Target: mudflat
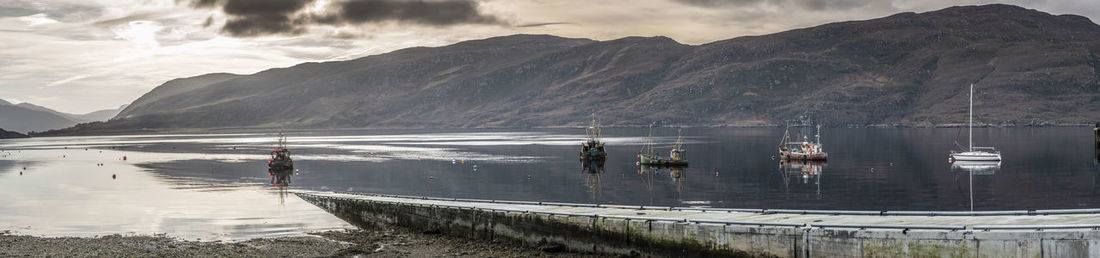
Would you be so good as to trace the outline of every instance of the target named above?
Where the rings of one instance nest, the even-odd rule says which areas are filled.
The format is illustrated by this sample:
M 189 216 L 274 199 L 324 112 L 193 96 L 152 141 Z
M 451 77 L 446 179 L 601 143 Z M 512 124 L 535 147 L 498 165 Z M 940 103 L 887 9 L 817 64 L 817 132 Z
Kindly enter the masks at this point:
M 448 237 L 434 232 L 411 232 L 405 228 L 368 230 L 342 230 L 311 233 L 310 236 L 263 238 L 232 242 L 183 240 L 165 235 L 139 236 L 110 235 L 94 237 L 43 237 L 16 235 L 6 232 L 0 232 L 0 257 L 28 256 L 33 257 L 144 257 L 340 257 L 357 256 L 382 257 L 602 257 L 597 255 L 566 252 L 562 247 L 549 245 L 527 246 L 509 242 L 487 241 Z

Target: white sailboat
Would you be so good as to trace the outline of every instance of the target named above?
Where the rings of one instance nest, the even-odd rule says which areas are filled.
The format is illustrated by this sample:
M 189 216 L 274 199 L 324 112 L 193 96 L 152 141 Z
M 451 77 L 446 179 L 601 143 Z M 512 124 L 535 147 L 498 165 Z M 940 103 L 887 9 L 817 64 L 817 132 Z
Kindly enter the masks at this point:
M 1001 156 L 999 151 L 992 147 L 977 147 L 973 146 L 973 135 L 972 131 L 973 115 L 973 83 L 970 86 L 970 101 L 968 126 L 969 134 L 969 140 L 968 149 L 965 151 L 953 151 L 949 154 L 953 161 L 1001 161 Z

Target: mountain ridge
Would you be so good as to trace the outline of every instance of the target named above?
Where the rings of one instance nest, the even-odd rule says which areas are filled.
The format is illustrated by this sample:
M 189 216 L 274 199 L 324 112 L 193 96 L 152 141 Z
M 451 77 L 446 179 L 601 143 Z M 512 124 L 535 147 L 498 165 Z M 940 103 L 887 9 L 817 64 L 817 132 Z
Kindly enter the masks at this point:
M 106 121 L 112 117 L 128 105 L 124 105 L 117 109 L 112 109 L 95 111 L 84 114 L 71 114 L 61 112 L 45 107 L 26 102 L 15 104 L 0 99 L 0 128 L 4 128 L 13 132 L 40 132 L 50 130 L 61 129 L 73 126 L 81 123 L 85 123 L 97 121 Z
M 517 127 L 582 125 L 593 112 L 608 126 L 681 125 L 772 125 L 807 116 L 826 124 L 843 125 L 897 124 L 927 126 L 965 122 L 966 87 L 974 82 L 977 123 L 991 124 L 1081 124 L 1100 119 L 1100 26 L 1081 16 L 1049 14 L 1012 5 L 956 6 L 926 13 L 901 13 L 871 20 L 838 22 L 764 35 L 739 37 L 698 45 L 685 45 L 666 37 L 630 37 L 605 41 L 522 34 L 461 42 L 443 47 L 416 47 L 344 61 L 302 64 L 228 78 L 138 105 L 138 100 L 112 121 L 82 125 L 67 132 L 148 128 L 272 127 L 330 128 L 341 127 Z

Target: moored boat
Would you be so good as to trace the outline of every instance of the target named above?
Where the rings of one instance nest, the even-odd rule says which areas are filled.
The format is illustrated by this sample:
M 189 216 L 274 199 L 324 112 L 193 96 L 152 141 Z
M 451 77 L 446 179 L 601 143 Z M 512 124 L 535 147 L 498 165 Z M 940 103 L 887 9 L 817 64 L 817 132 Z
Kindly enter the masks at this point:
M 273 185 L 278 185 L 285 186 L 290 184 L 290 176 L 294 170 L 294 166 L 293 161 L 290 156 L 290 152 L 286 147 L 286 136 L 280 133 L 277 145 L 277 147 L 271 151 L 271 157 L 268 163 L 269 168 L 268 170 Z
M 778 148 L 781 160 L 797 160 L 820 161 L 824 161 L 828 159 L 828 153 L 825 152 L 820 142 L 820 125 L 816 126 L 815 142 L 810 142 L 805 139 L 800 142 L 792 142 L 790 138 L 790 123 L 788 123 Z
M 586 141 L 582 145 L 579 155 L 581 160 L 605 160 L 607 155 L 604 145 L 601 141 L 600 138 L 602 131 L 599 124 L 595 118 L 594 113 L 591 124 L 586 130 Z
M 968 129 L 969 133 L 968 134 L 969 142 L 967 150 L 963 151 L 953 151 L 949 154 L 951 161 L 1001 161 L 1001 153 L 992 147 L 977 147 L 973 146 L 973 132 L 972 128 L 973 120 L 973 83 L 970 86 L 969 110 Z
M 643 147 L 643 151 L 636 156 L 639 158 L 638 164 L 642 165 L 657 166 L 688 166 L 689 163 L 686 157 L 686 150 L 682 149 L 683 145 L 682 135 L 678 135 L 677 141 L 672 147 L 667 158 L 668 159 L 662 159 L 659 154 L 653 151 L 652 134 L 652 127 L 650 127 L 650 133 L 647 139 L 647 144 Z

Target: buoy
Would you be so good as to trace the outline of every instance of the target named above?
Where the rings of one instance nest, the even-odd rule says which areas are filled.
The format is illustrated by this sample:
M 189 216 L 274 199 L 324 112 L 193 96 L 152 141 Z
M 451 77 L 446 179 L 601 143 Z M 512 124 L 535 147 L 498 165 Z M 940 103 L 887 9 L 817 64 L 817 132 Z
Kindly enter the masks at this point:
M 117 177 L 117 175 L 116 174 L 112 174 L 112 179 L 116 179 Z

